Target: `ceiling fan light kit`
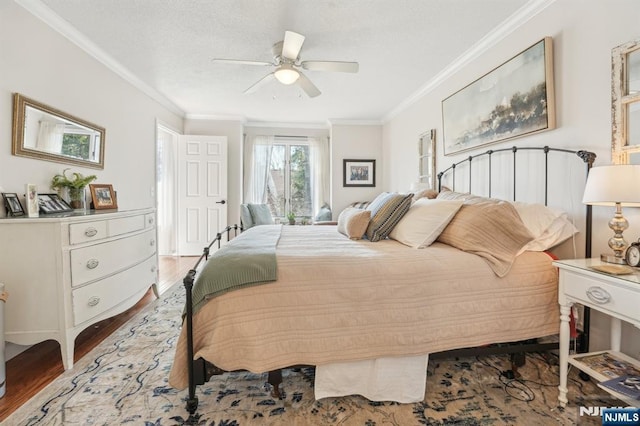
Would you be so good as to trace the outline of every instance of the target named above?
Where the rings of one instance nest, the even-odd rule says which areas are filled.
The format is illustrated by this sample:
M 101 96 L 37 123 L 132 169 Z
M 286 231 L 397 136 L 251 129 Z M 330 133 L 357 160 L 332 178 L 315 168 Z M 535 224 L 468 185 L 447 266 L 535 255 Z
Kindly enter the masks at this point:
M 359 66 L 357 62 L 321 61 L 299 61 L 299 54 L 305 39 L 303 35 L 290 31 L 285 31 L 285 36 L 283 41 L 276 43 L 273 47 L 274 58 L 273 62 L 249 60 L 223 59 L 214 59 L 213 62 L 226 63 L 233 63 L 247 65 L 271 66 L 276 67 L 274 71 L 265 76 L 244 91 L 245 94 L 253 93 L 273 79 L 285 85 L 291 85 L 295 83 L 311 98 L 315 97 L 321 94 L 320 90 L 301 72 L 299 68 L 315 71 L 322 71 L 354 73 L 358 72 Z
M 274 73 L 275 76 L 278 81 L 283 84 L 288 85 L 295 83 L 299 79 L 300 73 L 295 69 L 294 69 L 292 65 L 286 63 L 279 66 Z

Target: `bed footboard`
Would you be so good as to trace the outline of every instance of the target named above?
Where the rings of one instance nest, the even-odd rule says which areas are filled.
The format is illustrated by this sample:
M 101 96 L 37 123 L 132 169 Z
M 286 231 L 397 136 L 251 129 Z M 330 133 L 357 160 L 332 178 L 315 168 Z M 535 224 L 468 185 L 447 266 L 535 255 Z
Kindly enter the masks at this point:
M 192 359 L 194 355 L 193 336 L 193 316 L 192 293 L 195 276 L 198 267 L 203 260 L 207 260 L 212 246 L 217 243 L 220 250 L 222 237 L 226 232 L 227 241 L 230 241 L 230 234 L 233 229 L 234 237 L 237 236 L 238 224 L 228 226 L 223 230 L 219 232 L 210 244 L 203 249 L 203 253 L 192 268 L 183 279 L 186 295 L 186 314 L 185 314 L 187 334 L 187 344 L 188 378 L 189 382 L 188 389 L 188 397 L 186 402 L 186 406 L 191 418 L 197 410 L 198 404 L 198 399 L 196 395 L 196 386 L 199 384 L 204 384 L 213 373 L 207 377 L 208 370 L 206 361 L 201 358 L 197 360 Z M 219 375 L 224 371 L 217 369 Z

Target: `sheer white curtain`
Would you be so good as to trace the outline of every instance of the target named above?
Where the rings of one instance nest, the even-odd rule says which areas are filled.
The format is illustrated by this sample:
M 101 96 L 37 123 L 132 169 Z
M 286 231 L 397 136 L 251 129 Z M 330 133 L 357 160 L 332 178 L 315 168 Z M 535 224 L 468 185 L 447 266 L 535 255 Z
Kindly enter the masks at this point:
M 313 208 L 314 216 L 323 204 L 328 201 L 330 191 L 329 146 L 328 138 L 310 138 L 308 140 L 310 145 L 311 181 Z
M 267 200 L 267 185 L 269 181 L 269 177 L 271 158 L 275 136 L 256 135 L 251 137 L 246 138 L 244 146 L 244 181 L 245 185 L 244 198 L 244 203 L 265 203 Z
M 64 124 L 42 120 L 40 122 L 36 145 L 41 150 L 56 153 L 61 153 L 64 131 Z

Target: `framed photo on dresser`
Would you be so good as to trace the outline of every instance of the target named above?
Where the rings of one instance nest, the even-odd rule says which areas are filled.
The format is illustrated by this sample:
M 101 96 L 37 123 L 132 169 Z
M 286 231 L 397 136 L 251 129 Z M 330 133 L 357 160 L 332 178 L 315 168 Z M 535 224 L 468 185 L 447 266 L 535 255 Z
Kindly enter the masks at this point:
M 69 204 L 56 193 L 51 193 L 47 194 L 37 194 L 38 199 L 39 209 L 40 213 L 47 214 L 53 214 L 69 212 L 73 210 Z
M 89 184 L 92 201 L 94 209 L 117 209 L 117 201 L 115 192 L 111 184 Z
M 19 200 L 17 193 L 2 193 L 5 209 L 6 207 L 7 216 L 15 217 L 16 216 L 24 216 L 25 212 Z

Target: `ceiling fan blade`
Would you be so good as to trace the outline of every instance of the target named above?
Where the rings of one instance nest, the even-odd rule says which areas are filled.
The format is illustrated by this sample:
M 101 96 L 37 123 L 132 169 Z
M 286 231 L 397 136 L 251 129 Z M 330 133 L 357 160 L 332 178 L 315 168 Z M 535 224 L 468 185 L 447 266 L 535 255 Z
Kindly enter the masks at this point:
M 359 69 L 359 64 L 356 62 L 327 61 L 304 61 L 301 63 L 301 67 L 308 70 L 319 71 L 341 72 L 352 73 L 357 73 Z
M 304 74 L 300 73 L 297 83 L 307 95 L 311 98 L 318 96 L 322 93 L 320 91 Z
M 246 94 L 250 94 L 255 92 L 263 86 L 271 81 L 276 78 L 275 77 L 274 73 L 270 73 L 248 88 L 242 93 Z
M 230 59 L 223 59 L 215 58 L 211 60 L 213 61 L 212 62 L 222 63 L 235 64 L 252 65 L 265 66 L 270 66 L 274 65 L 274 64 L 270 62 L 260 61 L 244 60 Z
M 293 61 L 297 59 L 300 51 L 305 39 L 303 35 L 290 31 L 285 31 L 285 35 L 282 48 L 282 56 Z

